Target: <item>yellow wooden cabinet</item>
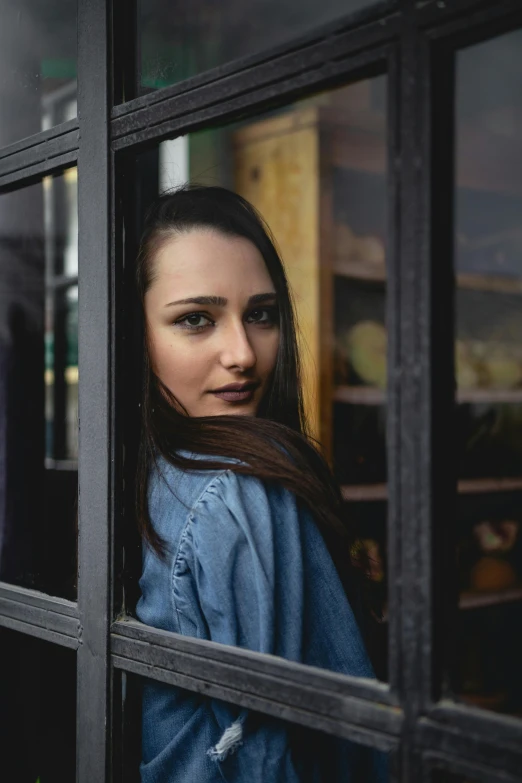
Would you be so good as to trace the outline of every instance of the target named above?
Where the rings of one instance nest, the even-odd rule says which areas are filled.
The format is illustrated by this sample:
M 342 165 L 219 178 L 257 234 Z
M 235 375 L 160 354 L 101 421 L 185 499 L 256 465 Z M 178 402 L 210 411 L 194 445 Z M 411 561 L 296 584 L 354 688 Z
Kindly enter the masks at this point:
M 321 148 L 320 109 L 313 107 L 259 122 L 234 133 L 234 145 L 236 189 L 258 209 L 270 227 L 282 256 L 295 302 L 303 367 L 306 412 L 312 434 L 322 442 L 326 450 L 330 449 L 332 324 L 331 283 L 331 267 L 326 226 L 330 223 L 328 191 L 321 183 L 324 161 Z
M 233 135 L 235 184 L 236 190 L 256 206 L 272 230 L 283 259 L 296 305 L 303 369 L 306 410 L 311 432 L 322 444 L 327 456 L 331 456 L 334 340 L 333 305 L 333 276 L 339 260 L 339 244 L 333 212 L 332 176 L 335 167 L 383 173 L 385 168 L 382 118 L 368 112 L 354 111 L 348 107 L 312 105 L 245 126 Z

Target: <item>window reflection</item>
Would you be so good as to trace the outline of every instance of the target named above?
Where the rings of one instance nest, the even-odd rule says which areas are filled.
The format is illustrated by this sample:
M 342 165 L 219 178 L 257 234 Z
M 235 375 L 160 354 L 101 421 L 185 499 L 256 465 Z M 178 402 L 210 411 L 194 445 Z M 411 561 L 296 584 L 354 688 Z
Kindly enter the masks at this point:
M 367 634 L 377 676 L 387 677 L 387 640 L 386 617 L 387 583 L 386 500 L 387 496 L 386 437 L 386 408 L 387 338 L 385 317 L 386 305 L 386 77 L 379 77 L 311 98 L 280 110 L 231 126 L 208 130 L 162 143 L 156 151 L 145 153 L 139 162 L 141 197 L 145 207 L 158 192 L 190 181 L 228 187 L 246 197 L 259 210 L 276 238 L 293 292 L 299 322 L 307 417 L 312 434 L 318 439 L 342 486 L 351 524 L 356 525 L 360 540 L 359 547 L 367 552 L 370 569 L 370 600 L 375 620 Z
M 318 27 L 371 4 L 375 0 L 331 0 L 319 5 L 311 0 L 285 0 L 277 2 L 273 0 L 252 0 L 247 4 L 229 0 L 220 3 L 198 0 L 187 6 L 184 2 L 161 0 L 143 0 L 139 3 L 138 32 L 140 41 L 141 71 L 140 89 L 142 93 L 172 84 L 235 59 L 250 55 L 286 42 Z
M 66 0 L 48 0 L 44 3 L 27 2 L 23 3 L 13 0 L 0 0 L 0 102 L 3 107 L 9 106 L 9 111 L 2 111 L 0 119 L 0 147 L 11 143 L 76 117 L 77 13 L 77 3 Z
M 518 31 L 460 52 L 457 62 L 457 156 L 455 261 L 457 277 L 456 308 L 456 366 L 458 431 L 459 507 L 460 616 L 458 625 L 459 687 L 461 698 L 479 706 L 520 714 L 522 710 L 522 680 L 519 663 L 522 652 L 520 636 L 515 630 L 522 619 L 522 295 L 522 106 L 519 75 L 522 64 L 522 31 Z
M 44 180 L 46 292 L 46 459 L 48 468 L 57 467 L 57 462 L 77 460 L 78 438 L 78 288 L 77 284 L 78 264 L 77 169 L 70 169 L 60 177 L 49 177 Z
M 371 564 L 372 596 L 377 615 L 384 616 L 386 601 L 386 352 L 385 302 L 386 298 L 386 77 L 380 77 L 324 94 L 234 128 L 188 137 L 190 176 L 233 187 L 257 207 L 269 225 L 280 248 L 295 302 L 299 326 L 308 424 L 332 464 Z M 386 678 L 387 656 L 385 624 L 372 625 L 373 660 L 379 677 Z
M 0 293 L 3 303 L 0 336 L 0 497 L 0 579 L 71 598 L 75 596 L 76 570 L 77 418 L 77 267 L 76 169 L 70 169 L 63 174 L 46 178 L 42 183 L 0 196 Z

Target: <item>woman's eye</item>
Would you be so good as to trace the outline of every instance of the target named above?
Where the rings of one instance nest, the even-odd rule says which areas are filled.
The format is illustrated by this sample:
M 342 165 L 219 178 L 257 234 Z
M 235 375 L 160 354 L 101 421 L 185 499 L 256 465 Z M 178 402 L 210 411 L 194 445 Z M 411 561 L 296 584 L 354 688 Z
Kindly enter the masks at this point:
M 203 328 L 207 326 L 211 323 L 210 319 L 202 313 L 192 313 L 187 315 L 186 315 L 176 321 L 175 324 L 187 329 L 199 329 Z
M 251 311 L 247 318 L 248 323 L 253 323 L 267 325 L 271 325 L 276 322 L 277 318 L 276 307 L 270 308 L 262 308 Z

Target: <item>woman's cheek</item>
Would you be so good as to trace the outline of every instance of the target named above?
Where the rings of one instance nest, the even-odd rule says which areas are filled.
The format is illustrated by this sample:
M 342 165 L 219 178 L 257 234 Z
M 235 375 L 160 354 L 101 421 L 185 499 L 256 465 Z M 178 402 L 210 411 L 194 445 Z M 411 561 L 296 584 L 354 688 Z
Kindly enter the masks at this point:
M 164 363 L 169 379 L 169 387 L 176 396 L 176 389 L 180 400 L 188 402 L 187 398 L 199 396 L 203 382 L 205 378 L 206 357 L 203 345 L 195 346 L 192 340 L 182 337 L 178 339 L 171 339 L 165 351 Z
M 156 341 L 155 348 L 156 366 L 158 374 L 163 382 L 174 392 L 172 388 L 172 383 L 178 378 L 183 378 L 185 366 L 188 362 L 186 357 L 187 352 L 171 334 Z
M 270 373 L 274 368 L 276 363 L 279 345 L 279 341 L 280 337 L 279 332 L 279 328 L 270 335 L 270 340 L 267 341 L 267 345 L 265 347 L 265 363 L 268 370 Z

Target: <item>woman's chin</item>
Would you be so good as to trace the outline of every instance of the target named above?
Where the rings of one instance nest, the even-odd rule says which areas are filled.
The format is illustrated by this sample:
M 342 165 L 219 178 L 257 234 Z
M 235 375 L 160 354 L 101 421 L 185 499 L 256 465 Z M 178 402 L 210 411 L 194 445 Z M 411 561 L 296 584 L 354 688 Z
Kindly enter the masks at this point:
M 258 404 L 238 405 L 233 405 L 227 404 L 219 407 L 216 406 L 211 412 L 197 414 L 200 416 L 223 416 L 227 415 L 238 416 L 256 416 Z

